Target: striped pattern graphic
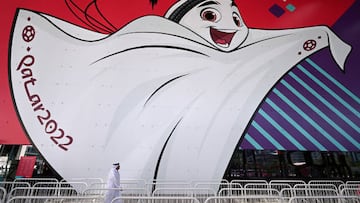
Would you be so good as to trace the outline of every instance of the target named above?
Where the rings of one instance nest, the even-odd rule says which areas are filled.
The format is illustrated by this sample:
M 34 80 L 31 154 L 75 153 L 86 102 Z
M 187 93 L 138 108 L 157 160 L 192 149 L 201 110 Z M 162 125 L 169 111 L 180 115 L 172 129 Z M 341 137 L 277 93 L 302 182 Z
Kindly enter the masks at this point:
M 354 151 L 360 149 L 360 97 L 354 93 L 327 72 L 327 67 L 321 67 L 308 57 L 306 60 L 299 64 L 280 81 L 264 101 L 250 125 L 240 146 L 243 149 L 256 149 L 260 150 L 265 149 L 290 150 L 339 151 Z

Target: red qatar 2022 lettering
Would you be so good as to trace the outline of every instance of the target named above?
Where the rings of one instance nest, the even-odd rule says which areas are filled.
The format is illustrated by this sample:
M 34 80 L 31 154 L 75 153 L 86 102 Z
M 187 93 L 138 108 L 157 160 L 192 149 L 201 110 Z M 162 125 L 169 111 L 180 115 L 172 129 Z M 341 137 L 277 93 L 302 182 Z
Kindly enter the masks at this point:
M 73 137 L 66 134 L 64 130 L 60 128 L 57 121 L 52 115 L 50 110 L 46 108 L 41 99 L 41 95 L 33 90 L 37 84 L 37 80 L 33 74 L 32 68 L 35 63 L 35 57 L 30 54 L 23 56 L 17 67 L 16 71 L 20 73 L 23 83 L 23 87 L 30 106 L 35 114 L 34 115 L 40 125 L 43 129 L 46 134 L 50 136 L 49 138 L 61 149 L 65 151 L 69 150 L 69 146 L 73 143 Z M 28 25 L 23 28 L 22 34 L 22 38 L 25 43 L 31 42 L 35 37 L 35 30 L 33 26 Z M 30 52 L 31 48 L 28 45 L 25 51 Z M 30 18 L 27 19 L 30 21 Z

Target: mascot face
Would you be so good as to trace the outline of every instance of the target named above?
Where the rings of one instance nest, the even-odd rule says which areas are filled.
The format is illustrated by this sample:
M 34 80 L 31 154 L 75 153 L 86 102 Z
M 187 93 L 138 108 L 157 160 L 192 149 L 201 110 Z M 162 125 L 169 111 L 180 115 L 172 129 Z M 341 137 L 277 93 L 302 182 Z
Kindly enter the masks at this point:
M 232 0 L 219 0 L 215 1 L 207 0 L 200 3 L 193 8 L 187 13 L 182 18 L 179 23 L 187 27 L 208 41 L 212 44 L 217 48 L 223 51 L 231 51 L 235 49 L 243 43 L 246 38 L 248 34 L 248 29 L 242 19 L 239 11 L 237 7 Z

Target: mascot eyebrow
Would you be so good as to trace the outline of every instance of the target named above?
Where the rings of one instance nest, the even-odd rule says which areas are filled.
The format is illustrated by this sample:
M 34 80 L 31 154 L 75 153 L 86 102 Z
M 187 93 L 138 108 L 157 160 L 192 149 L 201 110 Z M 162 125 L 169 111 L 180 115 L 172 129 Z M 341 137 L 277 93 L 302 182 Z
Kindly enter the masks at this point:
M 197 7 L 203 7 L 209 5 L 217 5 L 220 3 L 213 1 L 210 1 L 203 3 Z

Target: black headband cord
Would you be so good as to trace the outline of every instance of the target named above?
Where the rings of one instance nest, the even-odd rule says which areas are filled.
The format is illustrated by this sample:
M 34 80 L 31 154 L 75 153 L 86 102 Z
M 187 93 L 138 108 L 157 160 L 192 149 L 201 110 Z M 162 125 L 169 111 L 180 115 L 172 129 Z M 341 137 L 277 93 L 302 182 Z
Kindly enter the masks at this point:
M 177 23 L 181 22 L 180 21 L 186 13 L 197 5 L 206 0 L 188 0 L 182 4 L 176 9 L 171 14 L 168 18 L 168 19 Z

